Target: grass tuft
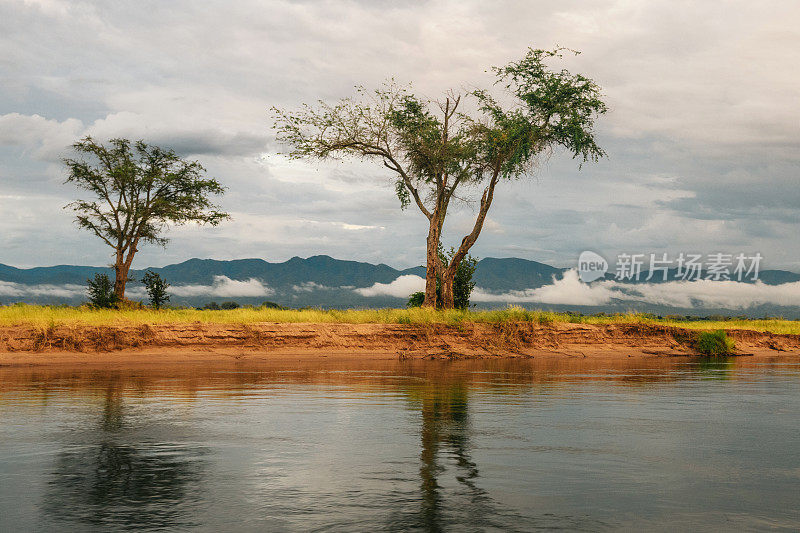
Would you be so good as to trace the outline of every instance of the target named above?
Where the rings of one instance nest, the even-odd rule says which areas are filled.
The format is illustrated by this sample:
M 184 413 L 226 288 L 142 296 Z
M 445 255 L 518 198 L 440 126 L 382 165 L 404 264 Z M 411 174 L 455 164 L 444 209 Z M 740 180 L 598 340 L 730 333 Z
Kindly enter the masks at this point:
M 709 356 L 724 356 L 732 354 L 735 347 L 735 343 L 727 334 L 724 330 L 716 330 L 714 331 L 704 331 L 699 333 L 695 343 L 695 347 L 699 353 Z

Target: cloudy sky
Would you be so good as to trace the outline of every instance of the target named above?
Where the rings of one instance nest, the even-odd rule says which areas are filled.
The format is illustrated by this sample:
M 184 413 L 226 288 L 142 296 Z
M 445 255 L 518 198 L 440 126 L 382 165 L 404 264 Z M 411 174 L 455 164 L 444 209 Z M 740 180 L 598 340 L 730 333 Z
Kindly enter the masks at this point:
M 383 1 L 94 2 L 46 0 L 0 1 L 0 262 L 17 266 L 109 263 L 110 251 L 88 233 L 78 231 L 62 206 L 76 197 L 59 162 L 70 143 L 83 136 L 141 138 L 202 162 L 230 190 L 221 202 L 234 218 L 218 228 L 181 227 L 170 232 L 170 246 L 142 248 L 135 267 L 159 266 L 199 256 L 222 259 L 258 257 L 271 261 L 319 254 L 407 267 L 424 263 L 425 221 L 417 211 L 401 211 L 388 175 L 381 166 L 351 162 L 323 165 L 286 161 L 275 142 L 268 109 L 348 96 L 356 83 L 372 87 L 391 77 L 434 99 L 447 90 L 490 85 L 487 68 L 521 58 L 527 47 L 548 48 L 560 45 L 583 51 L 564 64 L 599 81 L 611 110 L 599 122 L 600 140 L 610 157 L 579 171 L 574 161 L 558 152 L 528 179 L 504 185 L 497 195 L 484 231 L 473 252 L 480 257 L 519 257 L 573 267 L 580 252 L 590 248 L 612 260 L 617 253 L 761 252 L 765 266 L 800 271 L 800 90 L 800 4 L 795 0 L 760 3 L 745 1 L 464 1 L 395 2 Z M 460 241 L 475 212 L 465 204 L 449 218 L 445 243 Z

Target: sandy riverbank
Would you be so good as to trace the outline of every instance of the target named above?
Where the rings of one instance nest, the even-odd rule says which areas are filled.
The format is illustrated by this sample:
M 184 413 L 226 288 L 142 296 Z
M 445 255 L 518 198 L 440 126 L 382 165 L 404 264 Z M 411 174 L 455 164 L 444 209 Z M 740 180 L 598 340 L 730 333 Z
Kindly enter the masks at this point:
M 279 323 L 232 324 L 194 323 L 118 326 L 59 326 L 43 329 L 28 326 L 0 327 L 0 365 L 29 365 L 63 363 L 105 363 L 258 360 L 282 358 L 407 358 L 519 357 L 592 358 L 667 357 L 696 355 L 691 346 L 697 331 L 667 326 L 642 324 L 594 324 L 510 322 L 501 324 L 467 323 L 458 325 L 430 324 L 393 324 Z M 800 357 L 800 335 L 777 334 L 744 330 L 729 330 L 739 353 L 756 357 L 782 355 Z

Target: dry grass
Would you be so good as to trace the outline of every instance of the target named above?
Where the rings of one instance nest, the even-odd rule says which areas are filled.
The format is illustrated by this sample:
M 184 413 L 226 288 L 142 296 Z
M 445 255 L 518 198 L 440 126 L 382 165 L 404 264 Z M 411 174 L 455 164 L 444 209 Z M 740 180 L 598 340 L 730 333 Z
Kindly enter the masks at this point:
M 519 307 L 482 311 L 438 311 L 420 308 L 408 309 L 296 310 L 284 310 L 265 308 L 242 308 L 231 310 L 166 309 L 157 311 L 148 309 L 116 310 L 93 309 L 86 307 L 63 307 L 18 305 L 0 306 L 0 326 L 30 325 L 42 330 L 48 330 L 58 326 L 81 326 L 148 325 L 178 323 L 250 324 L 264 322 L 291 323 L 374 323 L 441 324 L 456 325 L 467 322 L 487 323 L 534 322 L 545 324 L 564 322 L 575 322 L 591 324 L 660 324 L 700 330 L 719 330 L 742 329 L 777 333 L 800 334 L 800 321 L 788 320 L 757 320 L 691 321 L 659 319 L 639 314 L 623 314 L 607 316 L 582 316 L 544 311 L 530 311 Z

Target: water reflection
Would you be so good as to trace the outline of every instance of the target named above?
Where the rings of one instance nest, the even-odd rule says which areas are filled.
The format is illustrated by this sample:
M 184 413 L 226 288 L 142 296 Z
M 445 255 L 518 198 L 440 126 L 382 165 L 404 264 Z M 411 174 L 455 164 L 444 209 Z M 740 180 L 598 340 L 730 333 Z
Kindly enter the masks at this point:
M 420 473 L 422 502 L 421 515 L 423 523 L 428 531 L 441 531 L 444 525 L 441 514 L 442 504 L 442 496 L 437 476 L 445 468 L 439 464 L 440 447 L 447 447 L 455 457 L 460 473 L 457 477 L 458 481 L 465 485 L 474 500 L 482 493 L 475 483 L 478 473 L 477 465 L 469 458 L 468 417 L 468 394 L 465 386 L 459 382 L 445 387 L 428 386 L 413 392 L 421 401 L 422 426 L 421 431 Z
M 114 528 L 129 527 L 154 529 L 184 527 L 192 524 L 187 506 L 198 499 L 199 488 L 202 481 L 202 448 L 167 442 L 138 442 L 136 428 L 126 428 L 124 399 L 125 381 L 118 375 L 110 375 L 105 383 L 102 406 L 96 432 L 89 428 L 79 433 L 79 442 L 69 444 L 57 455 L 44 498 L 43 510 L 54 520 Z
M 800 406 L 800 367 L 796 360 L 772 361 L 741 358 L 723 361 L 672 359 L 598 361 L 489 359 L 478 361 L 317 360 L 300 364 L 286 360 L 260 364 L 137 366 L 114 368 L 3 368 L 0 376 L 0 530 L 114 530 L 126 528 L 180 530 L 201 526 L 205 530 L 445 530 L 648 529 L 668 523 L 677 530 L 800 526 L 798 492 L 800 440 L 795 415 Z M 7 479 L 27 488 L 25 493 L 9 489 Z

